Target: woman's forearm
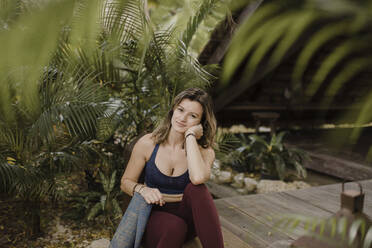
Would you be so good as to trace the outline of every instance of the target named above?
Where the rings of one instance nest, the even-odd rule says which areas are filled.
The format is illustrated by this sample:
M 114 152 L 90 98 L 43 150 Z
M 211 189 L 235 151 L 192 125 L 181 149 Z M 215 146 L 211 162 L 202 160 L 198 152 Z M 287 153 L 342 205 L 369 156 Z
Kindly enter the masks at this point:
M 190 178 L 191 182 L 194 184 L 199 184 L 203 183 L 209 179 L 210 175 L 210 166 L 208 166 L 205 162 L 203 158 L 197 142 L 195 136 L 191 135 L 189 135 L 186 139 L 186 143 L 187 161 Z
M 122 178 L 121 181 L 121 187 L 120 187 L 122 191 L 131 196 L 133 196 L 133 190 L 136 189 L 136 191 L 137 193 L 140 188 L 138 185 L 136 188 L 133 188 L 138 184 L 137 182 L 127 178 Z

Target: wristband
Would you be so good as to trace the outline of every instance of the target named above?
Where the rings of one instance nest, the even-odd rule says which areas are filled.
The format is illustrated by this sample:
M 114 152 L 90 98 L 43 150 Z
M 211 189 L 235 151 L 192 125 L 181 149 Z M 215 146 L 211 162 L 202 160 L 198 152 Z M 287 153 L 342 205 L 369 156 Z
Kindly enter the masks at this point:
M 195 137 L 196 139 L 196 135 L 193 133 L 192 132 L 188 133 L 185 137 L 185 139 L 188 139 L 186 138 L 190 136 L 190 135 Z
M 136 187 L 140 184 L 138 183 L 136 183 L 133 188 L 132 191 L 132 195 L 134 195 Z

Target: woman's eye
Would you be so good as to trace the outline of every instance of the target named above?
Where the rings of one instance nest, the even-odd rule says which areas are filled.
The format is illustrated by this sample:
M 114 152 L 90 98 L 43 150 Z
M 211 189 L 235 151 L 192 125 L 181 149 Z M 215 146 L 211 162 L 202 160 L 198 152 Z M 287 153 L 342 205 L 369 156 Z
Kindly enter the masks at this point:
M 194 115 L 192 115 L 192 118 L 198 118 Z
M 178 108 L 179 111 L 183 112 L 183 109 L 182 108 Z

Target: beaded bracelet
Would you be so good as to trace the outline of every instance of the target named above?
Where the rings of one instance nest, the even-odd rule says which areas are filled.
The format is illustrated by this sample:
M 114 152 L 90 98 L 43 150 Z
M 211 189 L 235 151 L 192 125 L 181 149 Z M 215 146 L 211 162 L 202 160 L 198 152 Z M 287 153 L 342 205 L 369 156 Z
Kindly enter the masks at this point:
M 139 194 L 141 194 L 141 190 L 145 188 L 146 186 L 145 185 L 141 185 L 141 187 L 138 191 Z

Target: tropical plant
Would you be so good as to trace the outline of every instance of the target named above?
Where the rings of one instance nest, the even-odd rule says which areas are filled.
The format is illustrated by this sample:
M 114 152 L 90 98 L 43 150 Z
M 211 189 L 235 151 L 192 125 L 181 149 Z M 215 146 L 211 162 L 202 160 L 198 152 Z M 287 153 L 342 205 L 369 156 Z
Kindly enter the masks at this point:
M 216 133 L 215 140 L 215 153 L 216 159 L 222 162 L 222 163 L 226 163 L 230 161 L 228 157 L 231 152 L 239 145 L 240 140 L 236 138 L 237 137 L 233 134 L 229 132 L 224 131 L 220 128 L 218 128 Z
M 64 0 L 58 1 L 21 1 L 1 0 L 0 23 L 0 57 L 0 173 L 1 183 L 0 191 L 32 203 L 27 205 L 34 213 L 32 218 L 35 224 L 29 233 L 34 234 L 40 231 L 40 202 L 51 198 L 55 199 L 63 196 L 56 188 L 56 176 L 60 173 L 68 173 L 75 169 L 85 169 L 98 153 L 91 152 L 96 139 L 109 145 L 118 140 L 125 147 L 159 120 L 158 116 L 163 116 L 173 98 L 180 90 L 192 86 L 206 87 L 213 77 L 198 62 L 190 53 L 189 46 L 201 22 L 206 18 L 217 1 L 204 1 L 199 12 L 189 20 L 186 31 L 176 36 L 173 28 L 158 31 L 149 18 L 144 2 L 139 0 L 85 1 Z M 107 181 L 117 182 L 118 175 L 113 176 L 113 172 L 118 171 L 115 166 L 112 171 L 102 174 L 101 182 L 105 185 L 102 201 L 106 197 L 105 204 L 100 205 L 106 212 L 108 203 L 115 201 L 116 192 Z
M 101 211 L 105 217 L 105 221 L 106 221 L 112 225 L 112 222 L 110 218 L 112 215 L 116 218 L 120 218 L 122 215 L 122 211 L 116 199 L 117 194 L 121 193 L 120 189 L 114 189 L 115 184 L 117 183 L 116 178 L 116 171 L 114 171 L 109 178 L 100 171 L 99 173 L 104 193 L 100 195 L 100 200 L 92 208 L 89 212 L 87 216 L 87 220 L 91 220 L 97 216 Z
M 80 167 L 82 160 L 78 153 L 82 148 L 81 144 L 86 138 L 94 136 L 97 117 L 102 115 L 107 107 L 104 101 L 106 97 L 103 90 L 98 91 L 98 87 L 92 84 L 92 79 L 89 75 L 84 78 L 76 78 L 72 75 L 58 75 L 47 70 L 39 88 L 40 103 L 39 108 L 26 108 L 21 104 L 22 100 L 15 95 L 12 98 L 12 110 L 16 119 L 12 122 L 8 122 L 5 116 L 0 116 L 0 170 L 1 184 L 0 191 L 14 197 L 18 197 L 26 202 L 26 212 L 30 212 L 30 221 L 35 224 L 31 226 L 30 235 L 37 234 L 40 230 L 40 202 L 49 199 L 57 199 L 62 197 L 58 192 L 55 179 L 59 173 L 68 173 Z
M 100 182 L 101 188 L 99 191 L 93 191 L 81 192 L 77 194 L 72 194 L 69 198 L 69 204 L 71 204 L 71 210 L 63 216 L 68 217 L 74 219 L 84 219 L 88 221 L 92 221 L 98 216 L 102 215 L 104 218 L 104 224 L 108 224 L 113 227 L 113 220 L 122 217 L 122 211 L 120 207 L 119 203 L 116 198 L 122 192 L 116 187 L 117 183 L 117 172 L 115 169 L 110 176 L 105 175 L 102 171 L 99 171 Z
M 256 11 L 241 24 L 234 36 L 225 58 L 221 78 L 222 83 L 221 91 L 238 71 L 241 71 L 240 89 L 247 89 L 256 83 L 261 78 L 271 73 L 286 59 L 290 57 L 295 59 L 292 69 L 292 81 L 288 83 L 288 88 L 292 94 L 294 104 L 310 102 L 318 104 L 320 99 L 320 104 L 327 109 L 334 101 L 337 95 L 350 88 L 350 84 L 355 84 L 354 80 L 359 80 L 360 76 L 371 70 L 371 52 L 372 37 L 370 28 L 372 21 L 372 2 L 368 0 L 362 1 L 338 0 L 326 2 L 314 0 L 288 1 L 274 1 L 264 1 Z M 366 86 L 365 90 L 361 90 L 362 95 L 357 98 L 350 112 L 345 112 L 343 122 L 352 122 L 359 126 L 372 120 L 370 108 L 372 100 L 371 96 L 372 92 L 371 87 Z M 356 127 L 347 138 L 354 143 L 358 138 L 362 129 Z M 359 110 L 355 118 L 355 108 Z
M 191 54 L 195 57 L 199 55 L 206 44 L 210 39 L 211 31 L 215 29 L 218 23 L 222 21 L 229 13 L 230 9 L 226 7 L 232 2 L 229 0 L 210 1 L 188 0 L 162 0 L 158 1 L 148 1 L 149 14 L 153 23 L 161 29 L 166 30 L 173 27 L 176 27 L 175 32 L 176 35 L 181 35 L 183 31 L 187 28 L 188 20 L 193 17 L 195 13 L 199 12 L 200 13 L 202 9 L 202 5 L 207 8 L 208 15 L 201 18 L 202 22 L 200 24 L 198 29 L 192 39 L 189 48 Z M 214 2 L 214 4 L 209 4 Z
M 243 134 L 235 135 L 231 133 L 225 133 L 220 142 L 222 143 L 223 152 L 221 153 L 217 150 L 216 154 L 216 158 L 225 166 L 230 167 L 234 170 L 238 172 L 254 172 L 256 164 L 251 161 L 253 159 L 254 153 L 250 152 L 251 148 L 250 141 L 247 136 Z M 216 140 L 219 141 L 219 139 Z
M 278 134 L 273 134 L 269 142 L 267 142 L 264 138 L 254 134 L 249 136 L 250 142 L 248 149 L 249 162 L 254 163 L 256 169 L 258 168 L 263 176 L 267 176 L 271 178 L 279 178 L 282 180 L 286 179 L 292 176 L 296 176 L 300 178 L 305 178 L 307 175 L 306 170 L 304 167 L 304 161 L 309 160 L 309 156 L 303 151 L 297 148 L 286 147 L 283 142 L 283 138 L 286 132 L 281 132 Z
M 368 248 L 372 247 L 372 226 L 364 218 L 349 219 L 345 217 L 337 218 L 333 217 L 328 219 L 317 218 L 298 215 L 289 214 L 273 220 L 276 228 L 296 233 L 298 235 L 305 235 L 314 239 L 321 241 L 325 244 L 331 245 L 335 247 L 357 247 Z

